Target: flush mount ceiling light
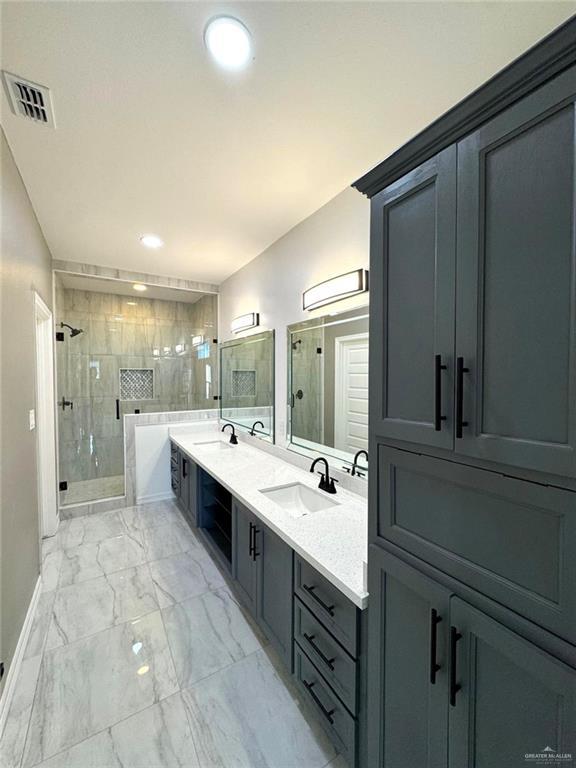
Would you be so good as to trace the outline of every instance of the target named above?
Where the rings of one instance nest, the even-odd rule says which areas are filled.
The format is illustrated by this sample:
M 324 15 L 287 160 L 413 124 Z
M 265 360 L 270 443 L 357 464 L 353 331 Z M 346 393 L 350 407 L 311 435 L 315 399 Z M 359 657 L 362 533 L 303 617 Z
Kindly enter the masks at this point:
M 143 284 L 137 283 L 133 284 L 133 290 L 140 292 L 143 292 L 147 290 L 147 286 Z
M 359 269 L 338 276 L 322 282 L 306 290 L 303 294 L 303 310 L 310 310 L 368 291 L 368 271 L 363 269 Z
M 140 237 L 140 241 L 145 247 L 153 249 L 157 249 L 163 246 L 164 244 L 161 238 L 154 234 L 146 234 Z
M 231 324 L 231 332 L 236 333 L 255 327 L 259 326 L 259 313 L 253 313 L 255 312 L 245 314 L 234 319 Z
M 227 69 L 239 69 L 246 65 L 251 55 L 252 46 L 250 33 L 244 24 L 235 18 L 227 16 L 221 16 L 213 19 L 207 24 L 204 34 L 204 39 L 207 49 L 219 65 Z

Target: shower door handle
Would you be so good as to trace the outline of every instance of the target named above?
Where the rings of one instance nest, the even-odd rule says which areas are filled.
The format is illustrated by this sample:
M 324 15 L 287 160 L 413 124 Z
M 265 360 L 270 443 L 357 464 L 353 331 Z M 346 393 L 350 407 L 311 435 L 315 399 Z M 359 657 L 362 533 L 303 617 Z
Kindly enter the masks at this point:
M 120 400 L 118 399 L 116 399 L 116 419 L 119 420 L 120 420 Z
M 71 410 L 73 410 L 73 401 L 66 400 L 64 396 L 61 401 L 58 402 L 58 405 L 63 408 L 61 409 L 65 412 L 66 407 L 70 407 Z

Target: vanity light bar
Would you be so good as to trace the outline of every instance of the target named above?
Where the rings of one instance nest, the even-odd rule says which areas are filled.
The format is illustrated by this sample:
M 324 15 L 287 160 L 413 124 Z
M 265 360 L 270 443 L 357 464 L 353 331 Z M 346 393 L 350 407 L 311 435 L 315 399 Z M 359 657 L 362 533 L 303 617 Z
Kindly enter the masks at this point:
M 368 270 L 363 269 L 359 269 L 338 276 L 322 282 L 306 290 L 303 294 L 303 310 L 310 310 L 368 291 L 369 287 L 369 275 Z
M 245 314 L 234 319 L 231 324 L 231 332 L 236 333 L 259 326 L 259 313 L 255 312 Z

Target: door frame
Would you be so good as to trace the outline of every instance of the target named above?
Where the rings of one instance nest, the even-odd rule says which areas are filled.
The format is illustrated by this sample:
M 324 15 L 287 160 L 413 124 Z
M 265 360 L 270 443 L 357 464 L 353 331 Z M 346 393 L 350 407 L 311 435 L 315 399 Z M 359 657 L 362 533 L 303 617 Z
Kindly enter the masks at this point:
M 345 415 L 343 409 L 338 406 L 341 405 L 344 398 L 346 388 L 344 378 L 345 371 L 342 365 L 341 365 L 344 353 L 344 347 L 350 342 L 362 339 L 366 339 L 369 355 L 369 332 L 354 334 L 336 337 L 335 342 L 334 367 L 335 371 L 334 406 L 334 446 L 342 450 L 347 450 L 347 448 L 340 448 L 339 444 L 342 437 L 346 422 L 344 417 Z M 368 449 L 368 437 L 367 441 L 366 449 Z
M 39 525 L 41 537 L 51 536 L 55 534 L 59 523 L 59 516 L 56 477 L 56 432 L 55 421 L 53 319 L 52 313 L 38 293 L 34 290 L 35 348 L 36 367 L 35 384 L 36 415 L 35 416 L 39 521 Z

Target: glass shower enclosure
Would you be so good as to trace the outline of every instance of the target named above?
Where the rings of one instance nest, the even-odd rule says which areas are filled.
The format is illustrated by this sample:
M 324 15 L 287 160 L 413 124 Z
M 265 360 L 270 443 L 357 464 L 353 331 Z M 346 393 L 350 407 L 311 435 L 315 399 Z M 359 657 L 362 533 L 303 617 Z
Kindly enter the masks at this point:
M 65 506 L 121 496 L 124 492 L 124 414 L 145 413 L 213 408 L 217 385 L 217 295 L 149 287 L 144 296 L 136 293 L 130 283 L 55 272 L 57 395 L 60 505 Z

